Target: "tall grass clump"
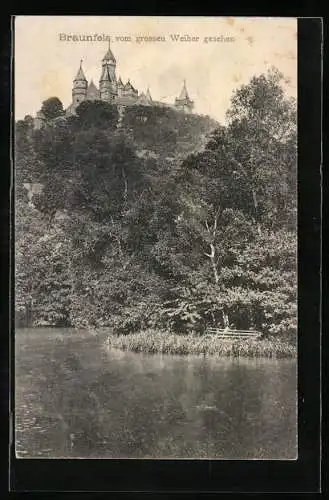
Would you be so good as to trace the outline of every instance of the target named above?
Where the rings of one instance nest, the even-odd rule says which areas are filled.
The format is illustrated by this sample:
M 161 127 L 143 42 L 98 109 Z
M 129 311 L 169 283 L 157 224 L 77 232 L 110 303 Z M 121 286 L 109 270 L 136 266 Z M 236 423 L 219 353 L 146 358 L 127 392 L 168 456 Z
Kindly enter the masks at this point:
M 178 335 L 170 332 L 148 329 L 137 333 L 133 333 L 126 335 L 109 335 L 108 342 L 110 346 L 126 351 L 130 351 L 138 353 L 187 355 L 189 354 L 234 357 L 256 357 L 279 358 L 289 358 L 297 356 L 297 350 L 295 346 L 285 342 L 269 340 L 233 339 L 222 339 L 215 335 L 198 336 L 193 334 L 185 335 Z

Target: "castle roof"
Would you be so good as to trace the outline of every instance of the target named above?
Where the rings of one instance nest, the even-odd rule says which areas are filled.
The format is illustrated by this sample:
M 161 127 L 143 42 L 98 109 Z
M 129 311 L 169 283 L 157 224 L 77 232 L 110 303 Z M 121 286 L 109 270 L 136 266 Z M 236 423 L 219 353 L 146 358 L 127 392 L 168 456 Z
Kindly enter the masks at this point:
M 117 83 L 118 85 L 118 87 L 123 87 L 124 86 L 122 80 L 120 76 Z
M 147 88 L 146 97 L 149 101 L 152 101 L 152 99 L 149 88 Z
M 95 84 L 94 83 L 92 79 L 87 89 L 87 99 L 94 98 L 98 98 L 99 96 L 99 91 Z
M 101 76 L 100 81 L 105 80 L 109 81 L 110 82 L 114 82 L 114 78 L 112 77 L 111 76 L 108 66 L 104 65 L 102 69 L 102 73 Z
M 79 80 L 87 81 L 82 68 L 82 59 L 80 62 L 80 66 L 76 76 L 74 80 L 74 81 Z
M 112 62 L 116 63 L 116 60 L 111 50 L 110 45 L 110 40 L 109 43 L 108 49 L 104 57 L 103 56 L 103 61 L 105 60 L 110 61 L 114 61 Z
M 124 89 L 127 90 L 135 90 L 132 85 L 129 79 L 128 79 L 127 83 L 124 85 Z
M 183 87 L 179 96 L 176 100 L 181 101 L 190 101 L 190 99 L 187 90 L 186 86 L 186 82 L 184 79 Z
M 92 78 L 88 86 L 88 91 L 89 89 L 94 90 L 94 89 L 97 90 L 97 88 L 93 81 L 93 80 Z

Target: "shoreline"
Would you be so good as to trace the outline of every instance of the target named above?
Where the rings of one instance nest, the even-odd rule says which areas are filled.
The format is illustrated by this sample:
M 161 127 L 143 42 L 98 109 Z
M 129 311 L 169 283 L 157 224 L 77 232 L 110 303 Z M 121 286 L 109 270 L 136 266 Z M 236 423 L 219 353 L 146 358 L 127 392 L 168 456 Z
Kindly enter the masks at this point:
M 84 338 L 94 337 L 111 347 L 124 351 L 145 354 L 192 355 L 219 357 L 248 358 L 297 359 L 297 346 L 285 341 L 273 339 L 254 340 L 220 339 L 217 335 L 198 336 L 194 334 L 185 334 L 181 335 L 159 330 L 145 330 L 137 333 L 123 334 L 114 334 L 108 327 L 100 328 L 65 328 L 65 333 L 56 327 L 39 327 L 35 328 L 16 328 L 14 333 L 17 343 L 21 337 L 21 334 L 47 337 L 51 336 L 60 338 L 69 337 L 73 339 L 78 335 Z
M 106 341 L 108 346 L 125 351 L 129 351 L 137 353 L 152 354 L 207 355 L 217 357 L 247 357 L 251 358 L 262 357 L 282 359 L 285 358 L 297 358 L 297 347 L 287 342 L 270 340 L 266 339 L 262 340 L 249 340 L 243 339 L 239 340 L 221 339 L 214 335 L 208 335 L 204 337 L 191 334 L 187 335 L 179 335 L 171 333 L 149 330 L 137 333 L 133 333 L 125 335 L 119 335 L 109 334 Z

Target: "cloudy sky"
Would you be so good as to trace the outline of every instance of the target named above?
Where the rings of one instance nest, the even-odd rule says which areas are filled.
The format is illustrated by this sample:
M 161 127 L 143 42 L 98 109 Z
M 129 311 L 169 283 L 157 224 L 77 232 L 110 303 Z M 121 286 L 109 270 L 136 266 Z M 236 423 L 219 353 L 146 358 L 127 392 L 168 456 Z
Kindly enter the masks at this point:
M 86 77 L 89 81 L 93 79 L 97 86 L 100 76 L 101 60 L 107 50 L 108 42 L 96 39 L 111 36 L 111 47 L 117 61 L 117 76 L 121 76 L 124 82 L 129 78 L 138 91 L 145 91 L 148 85 L 153 99 L 172 102 L 179 93 L 185 78 L 191 99 L 195 101 L 195 112 L 211 116 L 223 122 L 234 88 L 248 82 L 252 76 L 266 72 L 272 66 L 277 67 L 287 77 L 286 92 L 290 95 L 297 96 L 297 22 L 296 18 L 165 17 L 19 16 L 15 19 L 15 119 L 21 119 L 27 114 L 35 115 L 43 100 L 53 96 L 59 97 L 66 108 L 71 102 L 72 81 L 76 74 L 81 58 Z M 198 41 L 173 41 L 171 35 L 199 37 Z M 164 37 L 166 41 L 141 41 L 137 43 L 136 37 Z M 75 41 L 67 37 L 89 35 L 89 41 Z M 120 41 L 116 37 L 130 37 L 130 41 Z M 217 38 L 217 41 L 209 41 L 209 37 Z

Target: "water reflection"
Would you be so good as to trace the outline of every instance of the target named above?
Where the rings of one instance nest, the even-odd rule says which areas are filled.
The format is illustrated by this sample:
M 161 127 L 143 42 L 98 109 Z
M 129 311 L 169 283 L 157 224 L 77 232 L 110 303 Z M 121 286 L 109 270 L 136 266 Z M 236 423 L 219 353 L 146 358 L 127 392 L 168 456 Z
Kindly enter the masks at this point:
M 296 444 L 296 363 L 292 361 L 258 360 L 235 360 L 197 357 L 153 356 L 121 352 L 104 345 L 103 339 L 74 331 L 38 330 L 17 332 L 16 341 L 16 447 L 18 456 L 31 457 L 196 458 L 222 458 L 229 459 L 262 458 L 282 459 L 295 458 Z

